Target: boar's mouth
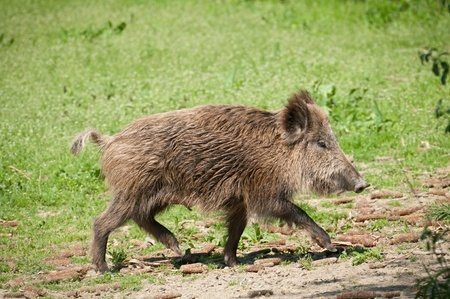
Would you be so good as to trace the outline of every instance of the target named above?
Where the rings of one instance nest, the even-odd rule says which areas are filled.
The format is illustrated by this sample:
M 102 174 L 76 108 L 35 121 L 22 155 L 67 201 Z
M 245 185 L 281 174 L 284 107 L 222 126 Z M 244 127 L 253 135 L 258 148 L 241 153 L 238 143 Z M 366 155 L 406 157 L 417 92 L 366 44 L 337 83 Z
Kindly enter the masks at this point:
M 334 174 L 327 180 L 323 180 L 317 179 L 312 185 L 313 191 L 319 195 L 329 195 L 334 194 L 339 195 L 345 192 L 355 191 L 358 193 L 364 189 L 356 191 L 355 183 L 343 176 L 338 174 Z

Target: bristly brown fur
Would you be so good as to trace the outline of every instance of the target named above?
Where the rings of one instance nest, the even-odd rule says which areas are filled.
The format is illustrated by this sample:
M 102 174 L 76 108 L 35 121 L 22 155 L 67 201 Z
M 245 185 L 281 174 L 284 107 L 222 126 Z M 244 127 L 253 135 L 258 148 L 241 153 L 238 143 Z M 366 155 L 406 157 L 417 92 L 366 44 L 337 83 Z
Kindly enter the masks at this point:
M 301 91 L 291 97 L 286 107 L 277 113 L 241 106 L 205 106 L 148 116 L 132 123 L 121 132 L 111 137 L 104 137 L 92 129 L 80 134 L 73 143 L 72 152 L 78 154 L 88 138 L 101 145 L 103 151 L 102 170 L 108 183 L 113 199 L 108 209 L 94 222 L 93 261 L 99 270 L 104 271 L 108 268 L 105 261 L 106 244 L 109 233 L 129 219 L 133 219 L 136 223 L 168 247 L 181 254 L 177 240 L 171 232 L 154 219 L 155 215 L 174 203 L 189 207 L 197 206 L 207 211 L 225 210 L 228 225 L 229 237 L 224 251 L 226 264 L 233 265 L 237 262 L 236 255 L 237 245 L 250 213 L 268 217 L 277 217 L 305 228 L 320 245 L 327 248 L 332 248 L 329 236 L 303 211 L 294 205 L 291 200 L 295 192 L 309 189 L 324 193 L 351 188 L 352 180 L 359 176 L 340 150 L 328 125 L 325 115 L 306 91 Z M 318 138 L 326 139 L 335 152 L 324 156 L 321 150 L 313 146 Z

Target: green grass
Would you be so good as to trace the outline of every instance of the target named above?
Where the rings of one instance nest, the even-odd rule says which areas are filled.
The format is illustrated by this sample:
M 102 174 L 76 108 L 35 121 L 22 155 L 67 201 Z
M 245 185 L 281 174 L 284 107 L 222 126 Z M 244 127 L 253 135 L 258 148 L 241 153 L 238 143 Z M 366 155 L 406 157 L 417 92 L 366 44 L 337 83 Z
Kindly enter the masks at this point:
M 389 223 L 387 219 L 378 219 L 370 222 L 367 226 L 368 229 L 372 231 L 381 231 L 384 227 L 388 225 L 388 223 Z
M 450 204 L 448 203 L 436 203 L 431 206 L 430 207 L 427 212 L 427 216 L 431 219 L 438 220 L 443 220 L 447 222 L 450 222 Z
M 364 263 L 372 261 L 378 261 L 383 259 L 383 257 L 382 248 L 377 247 L 371 248 L 365 249 L 367 248 L 354 247 L 356 248 L 350 248 L 345 250 L 340 256 L 341 259 L 351 259 L 353 265 L 355 266 Z
M 107 3 L 78 1 L 0 1 L 0 106 L 0 219 L 21 221 L 17 228 L 0 227 L 0 284 L 12 276 L 29 275 L 52 269 L 42 261 L 54 251 L 78 241 L 88 244 L 93 218 L 104 209 L 108 200 L 98 165 L 99 153 L 92 145 L 77 159 L 69 154 L 68 147 L 73 136 L 87 127 L 94 127 L 104 133 L 113 134 L 131 121 L 142 115 L 210 103 L 243 104 L 268 109 L 280 109 L 290 94 L 300 88 L 310 89 L 320 104 L 327 108 L 343 149 L 365 168 L 366 179 L 373 185 L 384 188 L 405 185 L 402 167 L 407 167 L 413 177 L 448 163 L 450 139 L 443 133 L 446 123 L 433 117 L 433 110 L 439 98 L 450 99 L 448 86 L 443 87 L 427 66 L 420 65 L 417 50 L 429 46 L 449 51 L 450 23 L 449 12 L 442 8 L 439 1 L 327 1 L 144 1 L 114 0 Z M 176 227 L 183 219 L 201 219 L 199 214 L 175 207 L 159 218 L 185 242 L 196 232 L 194 228 L 187 236 Z M 320 224 L 333 225 L 342 215 L 310 211 Z M 128 235 L 116 239 L 124 245 L 131 238 L 144 238 L 145 234 L 133 225 Z M 402 159 L 402 165 L 391 163 L 378 165 L 375 156 L 389 156 Z M 16 259 L 17 267 L 12 273 L 2 261 Z M 426 151 L 419 147 L 425 140 L 432 146 Z M 221 235 L 217 233 L 211 232 L 214 239 Z

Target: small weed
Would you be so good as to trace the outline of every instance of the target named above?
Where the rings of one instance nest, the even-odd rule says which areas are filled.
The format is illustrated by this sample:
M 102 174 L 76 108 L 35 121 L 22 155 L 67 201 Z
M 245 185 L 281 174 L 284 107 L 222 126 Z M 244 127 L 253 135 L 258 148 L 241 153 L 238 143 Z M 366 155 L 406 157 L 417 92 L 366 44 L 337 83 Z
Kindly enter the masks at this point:
M 108 283 L 112 282 L 116 274 L 114 273 L 108 272 L 106 272 L 102 274 L 94 277 L 92 281 L 96 284 L 101 284 Z
M 396 252 L 399 253 L 404 253 L 408 248 L 409 247 L 405 244 L 399 244 L 395 249 Z
M 431 71 L 435 76 L 440 77 L 440 81 L 442 85 L 446 85 L 448 75 L 450 70 L 449 63 L 447 60 L 450 53 L 444 51 L 440 52 L 435 48 L 428 48 L 419 52 L 419 57 L 422 65 L 426 63 L 431 62 Z M 435 117 L 438 119 L 442 117 L 447 120 L 447 124 L 445 128 L 445 133 L 450 133 L 450 107 L 444 107 L 444 98 L 438 99 L 435 109 Z
M 11 37 L 12 38 L 6 38 L 4 33 L 1 33 L 0 36 L 0 47 L 9 47 L 14 43 L 15 39 Z
M 242 239 L 247 241 L 250 244 L 255 244 L 266 241 L 269 241 L 275 238 L 271 236 L 271 234 L 264 230 L 261 230 L 259 224 L 255 223 L 246 228 L 242 236 Z
M 447 51 L 440 52 L 435 48 L 428 48 L 420 51 L 419 53 L 419 57 L 421 61 L 422 65 L 426 63 L 431 62 L 432 65 L 431 70 L 434 75 L 440 77 L 441 84 L 445 86 L 449 71 L 449 64 L 446 60 L 445 57 L 450 55 Z
M 228 286 L 233 287 L 231 286 L 235 286 L 239 284 L 239 281 L 237 279 L 233 279 L 228 282 Z
M 338 95 L 336 86 L 332 84 L 327 85 L 323 85 L 320 81 L 316 81 L 313 86 L 312 90 L 318 103 L 328 112 L 330 117 L 334 122 L 334 127 L 342 134 L 352 131 L 359 130 L 375 130 L 379 132 L 383 129 L 387 127 L 388 124 L 392 124 L 392 120 L 386 117 L 382 111 L 377 101 L 369 98 L 366 94 L 369 90 L 366 88 L 352 88 L 347 95 L 343 97 Z
M 306 255 L 306 256 L 301 258 L 299 261 L 300 265 L 307 270 L 311 270 L 312 268 L 312 259 L 310 255 Z
M 166 279 L 162 276 L 158 275 L 159 276 L 153 275 L 148 275 L 147 278 L 148 281 L 153 284 L 162 285 L 166 283 Z
M 71 262 L 74 264 L 80 265 L 87 264 L 90 262 L 89 257 L 85 256 L 74 256 L 71 258 Z
M 342 207 L 348 209 L 353 209 L 354 208 L 354 204 L 352 203 L 346 203 L 348 204 L 343 204 Z
M 353 222 L 351 221 L 347 221 L 340 227 L 340 231 L 342 232 L 346 232 L 352 228 L 353 226 Z
M 368 224 L 367 228 L 372 231 L 381 231 L 384 227 L 388 225 L 388 220 L 386 219 L 379 219 L 372 221 Z
M 69 39 L 74 38 L 80 37 L 86 40 L 92 41 L 96 39 L 105 34 L 120 34 L 125 29 L 127 25 L 125 22 L 121 22 L 117 25 L 113 25 L 112 21 L 108 21 L 105 25 L 97 28 L 90 26 L 85 29 L 80 31 L 73 29 L 63 29 L 61 35 L 61 36 L 64 41 L 68 41 Z
M 360 247 L 356 247 L 354 248 L 350 248 L 345 250 L 340 256 L 341 259 L 351 259 L 352 261 L 352 265 L 359 265 L 366 262 L 376 260 L 380 260 L 383 258 L 382 251 L 380 248 L 372 248 L 368 249 Z
M 298 245 L 295 251 L 295 254 L 298 255 L 304 255 L 308 253 L 311 249 L 311 245 L 305 240 L 302 239 L 297 241 Z
M 113 270 L 118 270 L 123 266 L 123 262 L 126 260 L 127 256 L 125 250 L 121 249 L 113 249 L 109 251 L 108 252 L 108 253 L 111 257 L 111 261 L 113 265 Z
M 214 270 L 219 268 L 219 265 L 215 263 L 207 263 L 207 266 L 209 270 Z
M 408 257 L 408 260 L 412 262 L 417 262 L 418 259 L 417 256 L 412 255 Z
M 371 5 L 368 5 L 368 8 L 366 12 L 366 16 L 368 23 L 374 26 L 378 27 L 382 27 L 394 21 L 398 17 L 401 12 L 406 11 L 409 7 L 409 1 L 371 1 Z
M 444 99 L 439 99 L 436 105 L 435 110 L 435 117 L 438 119 L 442 118 L 447 120 L 447 125 L 445 129 L 445 133 L 450 133 L 450 106 L 446 105 L 444 105 Z
M 432 205 L 431 205 L 427 212 L 427 216 L 431 219 L 437 220 L 441 220 L 445 221 L 450 222 L 450 204 L 448 203 L 437 203 Z
M 322 201 L 320 204 L 321 207 L 328 208 L 332 208 L 333 206 L 333 204 L 329 201 Z
M 137 291 L 141 289 L 142 287 L 142 282 L 143 278 L 147 278 L 146 277 L 145 273 L 144 275 L 125 275 L 122 277 L 121 278 L 121 289 L 124 290 Z
M 10 268 L 7 263 L 4 262 L 0 260 L 0 273 L 6 273 L 10 271 Z
M 392 207 L 401 207 L 401 205 L 400 201 L 396 200 L 390 200 L 388 203 L 389 206 Z

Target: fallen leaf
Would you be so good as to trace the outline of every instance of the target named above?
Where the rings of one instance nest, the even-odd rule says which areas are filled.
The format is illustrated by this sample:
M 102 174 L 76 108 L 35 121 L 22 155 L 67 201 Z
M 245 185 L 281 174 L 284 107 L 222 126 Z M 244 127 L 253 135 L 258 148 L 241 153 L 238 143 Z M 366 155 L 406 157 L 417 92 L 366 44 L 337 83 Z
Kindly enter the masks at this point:
M 0 225 L 6 227 L 17 227 L 20 223 L 19 221 L 15 220 L 0 220 Z
M 85 267 L 77 266 L 79 267 L 75 267 L 57 271 L 53 271 L 48 273 L 41 274 L 40 276 L 42 281 L 46 283 L 56 282 L 64 280 L 74 280 L 81 279 L 86 274 L 90 267 Z
M 252 272 L 256 273 L 264 269 L 264 266 L 262 265 L 258 265 L 252 264 L 254 265 L 250 265 L 245 268 L 245 271 L 248 272 Z
M 412 232 L 414 233 L 406 233 L 400 234 L 393 236 L 390 242 L 391 245 L 409 242 L 416 242 L 419 240 L 420 236 L 420 234 L 418 233 Z
M 399 198 L 403 197 L 403 194 L 401 192 L 389 190 L 375 190 L 370 194 L 370 198 L 373 199 L 377 199 L 394 198 Z
M 357 222 L 363 222 L 369 220 L 383 219 L 387 217 L 387 215 L 382 213 L 374 213 L 372 214 L 360 214 L 358 215 L 353 219 Z
M 399 208 L 393 209 L 391 213 L 392 215 L 403 216 L 412 214 L 424 208 L 422 207 L 424 206 L 414 206 L 416 207 L 404 208 Z
M 207 268 L 206 265 L 205 265 L 201 263 L 193 263 L 195 264 L 190 264 L 182 265 L 180 268 L 181 272 L 184 274 L 192 274 L 201 273 L 205 272 Z
M 215 250 L 217 246 L 216 245 L 211 243 L 206 243 L 208 244 L 204 244 L 201 249 L 193 249 L 192 252 L 194 254 L 209 254 Z
M 353 202 L 353 198 L 347 197 L 349 198 L 343 198 L 335 200 L 332 202 L 334 205 L 338 205 L 345 204 Z
M 254 265 L 261 265 L 265 267 L 272 267 L 276 265 L 279 265 L 281 262 L 282 261 L 281 258 L 280 258 L 274 257 L 276 258 L 269 258 L 259 259 L 254 262 Z
M 164 293 L 158 294 L 151 298 L 156 299 L 171 299 L 178 298 L 182 296 L 182 294 L 174 292 L 167 292 L 169 293 Z
M 349 242 L 355 245 L 361 245 L 365 247 L 373 247 L 376 245 L 376 241 L 369 235 L 340 235 L 336 237 L 337 240 L 342 241 Z

